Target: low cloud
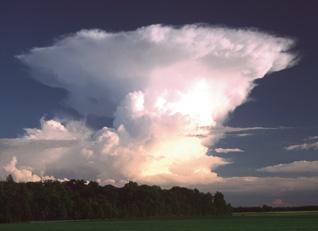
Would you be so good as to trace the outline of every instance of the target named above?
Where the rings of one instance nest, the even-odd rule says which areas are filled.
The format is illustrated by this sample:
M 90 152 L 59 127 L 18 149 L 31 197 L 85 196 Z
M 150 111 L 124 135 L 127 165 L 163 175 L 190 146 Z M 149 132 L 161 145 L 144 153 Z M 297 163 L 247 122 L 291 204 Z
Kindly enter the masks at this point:
M 318 189 L 318 177 L 278 177 L 274 176 L 268 177 L 242 176 L 244 177 L 226 177 L 220 178 L 216 181 L 210 184 L 200 185 L 192 185 L 192 187 L 199 188 L 203 191 L 221 191 L 227 194 L 246 195 L 255 195 L 253 196 L 262 195 L 269 195 L 276 196 L 281 195 L 286 195 L 291 192 L 298 193 L 296 192 L 317 191 Z
M 261 172 L 276 173 L 318 173 L 318 161 L 309 161 L 303 160 L 301 161 L 293 161 L 295 162 L 281 164 L 269 166 L 262 168 L 261 168 L 257 170 Z
M 41 120 L 41 128 L 28 129 L 22 138 L 2 141 L 7 147 L 2 149 L 2 154 L 0 160 L 4 170 L 3 175 L 12 174 L 17 181 L 38 181 L 42 179 L 46 179 L 48 175 L 58 178 L 81 178 L 89 180 L 96 180 L 105 184 L 110 182 L 119 185 L 130 180 L 147 183 L 174 184 L 184 185 L 196 183 L 212 183 L 219 177 L 211 170 L 216 167 L 227 163 L 223 158 L 206 155 L 207 148 L 201 144 L 199 139 L 194 137 L 184 137 L 170 134 L 165 142 L 146 142 L 138 137 L 132 137 L 122 126 L 116 129 L 106 127 L 100 130 L 94 131 L 86 127 L 82 122 L 76 121 L 61 122 L 56 120 Z M 181 142 L 182 146 L 169 146 Z
M 284 200 L 280 199 L 276 199 L 272 201 L 271 204 L 276 207 L 279 207 L 286 206 L 286 202 Z
M 4 166 L 4 170 L 14 178 L 15 182 L 35 182 L 49 180 L 55 180 L 55 178 L 54 177 L 46 176 L 39 176 L 33 173 L 31 168 L 23 167 L 17 168 L 17 160 L 15 156 L 14 156 L 10 162 L 6 165 Z

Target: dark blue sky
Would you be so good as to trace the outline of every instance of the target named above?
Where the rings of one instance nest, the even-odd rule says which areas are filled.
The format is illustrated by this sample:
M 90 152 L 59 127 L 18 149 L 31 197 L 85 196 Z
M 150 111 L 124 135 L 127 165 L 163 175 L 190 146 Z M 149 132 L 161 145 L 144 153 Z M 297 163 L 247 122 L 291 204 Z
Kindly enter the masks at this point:
M 257 82 L 258 86 L 252 91 L 251 100 L 238 108 L 231 115 L 226 124 L 235 127 L 269 127 L 277 129 L 256 131 L 251 135 L 243 137 L 229 136 L 219 142 L 219 147 L 236 147 L 246 151 L 242 153 L 230 153 L 226 154 L 234 163 L 220 168 L 216 171 L 223 176 L 272 176 L 272 173 L 257 172 L 255 169 L 270 165 L 302 160 L 313 161 L 318 159 L 316 150 L 302 150 L 290 151 L 284 150 L 285 146 L 301 143 L 308 137 L 318 135 L 318 109 L 317 105 L 318 93 L 318 61 L 317 57 L 318 47 L 318 32 L 315 25 L 318 21 L 317 6 L 316 1 L 285 1 L 199 1 L 80 1 L 16 1 L 12 0 L 0 2 L 0 26 L 1 30 L 0 43 L 0 138 L 12 138 L 23 134 L 23 128 L 39 127 L 39 121 L 42 116 L 50 117 L 61 115 L 77 118 L 82 118 L 79 113 L 63 105 L 63 100 L 68 95 L 65 90 L 46 86 L 36 81 L 30 77 L 30 71 L 14 56 L 28 51 L 34 47 L 48 46 L 61 36 L 85 29 L 97 28 L 109 31 L 133 30 L 139 27 L 154 24 L 182 25 L 201 22 L 214 25 L 222 25 L 235 28 L 255 28 L 277 35 L 291 37 L 297 41 L 294 51 L 298 53 L 300 60 L 298 64 L 292 68 L 271 74 Z M 88 120 L 89 125 L 96 128 L 111 124 L 112 118 L 99 118 L 91 116 Z M 303 175 L 317 175 L 317 172 Z

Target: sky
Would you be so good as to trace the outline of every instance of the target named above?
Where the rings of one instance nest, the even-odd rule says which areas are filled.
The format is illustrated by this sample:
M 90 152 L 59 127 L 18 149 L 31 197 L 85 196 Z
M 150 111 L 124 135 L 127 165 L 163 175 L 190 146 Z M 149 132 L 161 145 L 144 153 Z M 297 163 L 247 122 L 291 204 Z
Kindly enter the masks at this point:
M 64 180 L 75 178 L 97 181 L 101 184 L 123 185 L 129 180 L 166 187 L 177 185 L 213 192 L 220 190 L 233 205 L 267 205 L 280 206 L 318 204 L 318 161 L 317 154 L 318 146 L 317 69 L 318 60 L 316 56 L 318 32 L 313 28 L 317 19 L 315 1 L 197 1 L 86 1 L 47 2 L 31 0 L 26 2 L 2 1 L 0 7 L 0 137 L 0 177 L 4 179 L 9 173 L 19 182 L 51 179 Z

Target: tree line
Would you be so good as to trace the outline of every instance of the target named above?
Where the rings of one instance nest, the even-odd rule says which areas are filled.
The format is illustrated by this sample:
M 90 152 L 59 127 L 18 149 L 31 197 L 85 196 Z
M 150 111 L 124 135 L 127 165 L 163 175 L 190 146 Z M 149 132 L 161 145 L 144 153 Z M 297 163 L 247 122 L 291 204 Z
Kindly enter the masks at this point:
M 232 208 L 232 212 L 238 213 L 253 212 L 276 212 L 299 211 L 318 211 L 318 206 L 316 205 L 298 206 L 291 206 L 279 207 L 275 207 L 267 205 L 261 205 L 263 206 L 259 206 L 243 207 L 244 206 L 236 207 Z
M 231 214 L 231 205 L 227 204 L 222 193 L 218 192 L 214 194 L 200 192 L 196 189 L 189 189 L 181 187 L 173 187 L 170 189 L 162 189 L 158 186 L 139 185 L 134 182 L 130 182 L 122 187 L 115 187 L 111 185 L 102 186 L 95 182 L 87 182 L 83 180 L 71 180 L 63 182 L 54 181 L 19 183 L 14 182 L 13 178 L 9 176 L 6 181 L 0 181 L 0 222 L 12 222 L 36 220 L 98 219 L 127 218 L 166 217 L 218 216 Z

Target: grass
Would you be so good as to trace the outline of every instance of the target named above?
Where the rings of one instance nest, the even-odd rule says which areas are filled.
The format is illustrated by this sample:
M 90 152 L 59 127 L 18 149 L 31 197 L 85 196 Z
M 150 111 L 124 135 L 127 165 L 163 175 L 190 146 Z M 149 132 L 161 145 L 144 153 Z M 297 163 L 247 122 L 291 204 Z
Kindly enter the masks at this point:
M 236 214 L 232 217 L 205 219 L 170 219 L 160 220 L 156 219 L 150 220 L 126 220 L 104 221 L 68 221 L 46 222 L 17 223 L 15 224 L 0 224 L 0 230 L 7 231 L 57 231 L 140 231 L 272 231 L 276 230 L 283 231 L 313 231 L 318 230 L 318 212 L 277 212 L 275 213 L 244 213 Z

